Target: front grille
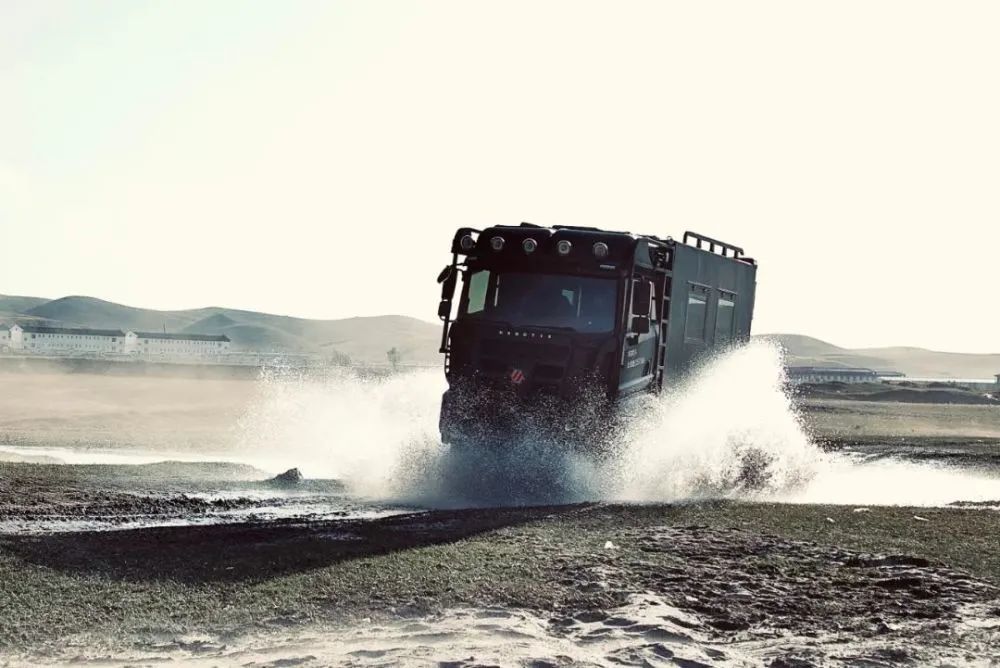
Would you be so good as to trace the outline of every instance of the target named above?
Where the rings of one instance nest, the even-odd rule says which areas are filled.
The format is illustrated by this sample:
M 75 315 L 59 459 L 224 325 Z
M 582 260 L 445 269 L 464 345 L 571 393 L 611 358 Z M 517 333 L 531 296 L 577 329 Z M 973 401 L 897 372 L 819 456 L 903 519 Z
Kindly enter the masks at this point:
M 483 358 L 481 362 L 481 367 L 484 372 L 491 374 L 504 374 L 507 370 L 508 363 L 502 360 L 498 360 L 487 358 Z
M 536 360 L 560 364 L 564 364 L 568 361 L 570 354 L 569 346 L 547 343 L 540 343 L 509 341 L 487 340 L 482 342 L 480 352 L 484 358 L 500 359 L 511 361 L 519 361 Z
M 536 367 L 534 371 L 535 379 L 539 381 L 549 381 L 561 379 L 564 373 L 564 368 L 559 366 L 545 364 L 541 364 Z

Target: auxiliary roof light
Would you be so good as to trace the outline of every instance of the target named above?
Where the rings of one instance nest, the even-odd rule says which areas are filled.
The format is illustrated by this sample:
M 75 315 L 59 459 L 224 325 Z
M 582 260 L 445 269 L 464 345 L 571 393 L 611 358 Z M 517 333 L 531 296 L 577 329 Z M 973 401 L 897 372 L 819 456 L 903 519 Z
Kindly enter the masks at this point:
M 557 244 L 557 253 L 561 256 L 567 256 L 571 251 L 572 247 L 572 243 L 568 240 L 560 240 Z
M 471 235 L 467 234 L 462 236 L 460 240 L 460 246 L 462 250 L 467 252 L 473 250 L 475 246 L 475 241 Z
M 523 249 L 526 254 L 530 254 L 534 252 L 537 248 L 538 244 L 534 239 L 530 238 L 525 238 L 522 244 Z
M 609 253 L 609 248 L 607 244 L 603 242 L 598 242 L 593 245 L 593 252 L 596 258 L 603 259 L 607 257 Z
M 493 236 L 490 241 L 490 245 L 493 250 L 498 252 L 502 250 L 504 246 L 505 241 L 503 237 L 497 236 Z

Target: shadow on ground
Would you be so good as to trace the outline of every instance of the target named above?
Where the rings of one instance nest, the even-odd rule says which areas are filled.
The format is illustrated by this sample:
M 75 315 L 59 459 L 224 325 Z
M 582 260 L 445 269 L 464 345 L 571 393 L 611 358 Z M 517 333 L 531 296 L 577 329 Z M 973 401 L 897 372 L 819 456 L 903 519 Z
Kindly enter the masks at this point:
M 33 564 L 82 575 L 97 575 L 133 581 L 167 580 L 194 584 L 218 582 L 260 581 L 287 574 L 308 571 L 344 561 L 462 540 L 490 531 L 578 511 L 586 505 L 423 512 L 375 519 L 310 522 L 295 521 L 205 526 L 164 527 L 102 532 L 73 532 L 24 536 L 0 536 L 0 550 Z

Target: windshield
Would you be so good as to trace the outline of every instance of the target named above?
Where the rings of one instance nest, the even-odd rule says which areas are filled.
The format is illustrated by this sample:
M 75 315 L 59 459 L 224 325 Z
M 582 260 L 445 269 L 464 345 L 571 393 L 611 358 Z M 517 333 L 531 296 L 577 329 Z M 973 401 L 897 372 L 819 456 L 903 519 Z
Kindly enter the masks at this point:
M 463 302 L 462 318 L 479 318 L 503 322 L 513 326 L 529 326 L 569 328 L 579 332 L 594 333 L 610 332 L 615 328 L 616 280 L 568 275 L 507 272 L 492 272 L 488 270 L 480 270 L 466 274 L 466 298 Z

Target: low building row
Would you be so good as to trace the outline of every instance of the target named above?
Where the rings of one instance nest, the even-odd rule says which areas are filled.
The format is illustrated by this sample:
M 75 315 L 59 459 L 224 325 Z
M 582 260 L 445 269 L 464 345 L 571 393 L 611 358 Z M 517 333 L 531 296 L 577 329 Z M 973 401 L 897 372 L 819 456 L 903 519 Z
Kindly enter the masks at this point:
M 970 379 L 924 378 L 909 377 L 896 371 L 880 371 L 867 368 L 798 366 L 787 366 L 786 377 L 790 385 L 837 383 L 855 384 L 860 383 L 901 383 L 905 382 L 921 384 L 941 383 L 964 387 L 973 390 L 1000 391 L 1000 374 L 995 375 L 995 382 L 988 379 Z
M 786 372 L 789 383 L 794 385 L 801 384 L 816 384 L 837 382 L 844 383 L 878 383 L 883 374 L 873 369 L 863 368 L 833 367 L 791 366 L 786 368 Z
M 186 334 L 175 333 L 130 331 L 111 329 L 70 328 L 15 324 L 10 326 L 0 325 L 0 352 L 19 351 L 38 354 L 76 354 L 99 353 L 193 357 L 222 354 L 230 350 L 231 340 L 224 335 Z

